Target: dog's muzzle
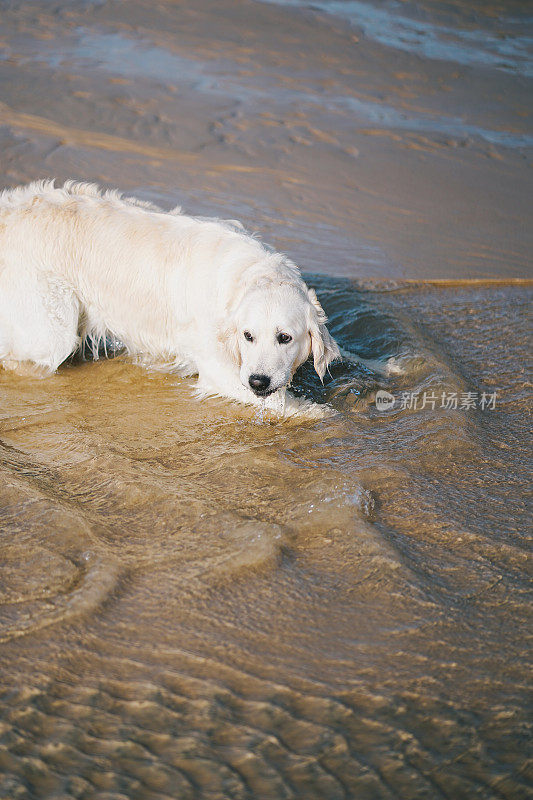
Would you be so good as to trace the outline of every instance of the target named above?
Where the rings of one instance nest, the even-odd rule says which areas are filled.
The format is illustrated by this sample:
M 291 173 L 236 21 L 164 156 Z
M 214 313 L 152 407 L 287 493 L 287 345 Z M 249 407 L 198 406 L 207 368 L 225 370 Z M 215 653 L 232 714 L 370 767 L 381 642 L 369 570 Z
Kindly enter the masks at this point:
M 269 376 L 261 374 L 252 374 L 249 378 L 249 386 L 256 395 L 260 397 L 265 397 L 273 393 L 274 389 L 270 388 L 271 381 Z

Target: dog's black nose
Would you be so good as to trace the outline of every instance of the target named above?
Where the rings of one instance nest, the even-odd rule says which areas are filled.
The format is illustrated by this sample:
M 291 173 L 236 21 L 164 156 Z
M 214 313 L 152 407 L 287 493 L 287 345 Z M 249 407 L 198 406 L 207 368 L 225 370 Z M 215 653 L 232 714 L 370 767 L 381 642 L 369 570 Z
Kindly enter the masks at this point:
M 254 392 L 263 392 L 267 390 L 270 384 L 270 379 L 268 376 L 259 374 L 252 374 L 249 378 L 249 382 L 250 386 Z

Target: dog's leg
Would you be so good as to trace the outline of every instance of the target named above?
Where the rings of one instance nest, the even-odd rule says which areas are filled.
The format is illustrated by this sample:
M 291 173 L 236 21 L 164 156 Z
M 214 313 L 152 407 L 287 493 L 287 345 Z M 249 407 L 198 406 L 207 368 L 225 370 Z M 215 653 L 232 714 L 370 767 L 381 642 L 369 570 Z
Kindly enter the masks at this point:
M 4 368 L 26 373 L 29 365 L 35 365 L 37 375 L 51 374 L 79 345 L 78 329 L 79 313 L 79 302 L 72 291 L 58 280 L 27 270 L 15 270 L 11 268 L 0 269 L 0 361 Z

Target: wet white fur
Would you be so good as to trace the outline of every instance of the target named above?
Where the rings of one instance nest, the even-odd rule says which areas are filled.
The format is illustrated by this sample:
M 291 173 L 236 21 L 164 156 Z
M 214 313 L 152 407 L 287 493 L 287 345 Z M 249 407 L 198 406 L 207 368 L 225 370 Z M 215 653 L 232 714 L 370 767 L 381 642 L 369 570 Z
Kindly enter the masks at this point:
M 89 337 L 96 355 L 99 343 L 112 336 L 144 365 L 174 371 L 184 376 L 198 374 L 197 394 L 223 396 L 253 405 L 265 405 L 289 415 L 305 407 L 285 390 L 296 368 L 312 353 L 317 374 L 322 378 L 330 361 L 340 354 L 325 326 L 326 318 L 313 290 L 307 288 L 296 266 L 282 254 L 272 253 L 235 223 L 185 216 L 179 209 L 166 213 L 152 205 L 112 192 L 101 192 L 95 185 L 70 182 L 57 189 L 50 180 L 3 192 L 0 196 L 0 361 L 5 368 L 20 369 L 29 363 L 49 375 Z M 268 374 L 277 391 L 264 401 L 257 398 L 247 384 L 252 373 Z M 276 337 L 280 331 L 292 335 L 291 345 L 280 345 Z M 244 340 L 244 329 L 253 333 L 253 344 Z

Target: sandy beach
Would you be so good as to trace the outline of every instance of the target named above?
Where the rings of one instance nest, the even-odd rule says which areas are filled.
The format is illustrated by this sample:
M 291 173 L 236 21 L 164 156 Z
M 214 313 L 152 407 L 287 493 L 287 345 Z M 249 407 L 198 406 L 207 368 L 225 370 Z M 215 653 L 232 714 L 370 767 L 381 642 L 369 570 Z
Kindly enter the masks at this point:
M 42 178 L 88 180 L 186 213 L 236 219 L 299 264 L 328 312 L 330 329 L 343 348 L 371 359 L 396 358 L 403 372 L 387 379 L 346 360 L 333 365 L 324 385 L 304 366 L 294 389 L 333 410 L 325 420 L 277 423 L 223 400 L 194 401 L 190 379 L 145 372 L 124 358 L 68 363 L 46 381 L 0 373 L 0 800 L 270 800 L 525 799 L 530 796 L 530 514 L 527 504 L 531 398 L 530 354 L 531 254 L 533 27 L 526 2 L 257 2 L 249 0 L 99 0 L 0 2 L 0 178 L 6 188 Z M 380 390 L 393 396 L 393 406 L 380 410 L 375 399 Z
M 42 3 L 3 4 L 1 58 L 2 184 L 11 185 L 42 177 L 87 179 L 145 196 L 164 205 L 181 204 L 192 213 L 236 216 L 308 270 L 355 277 L 471 278 L 530 277 L 531 229 L 526 213 L 531 200 L 531 78 L 527 70 L 527 35 L 520 3 L 501 22 L 499 4 L 456 4 L 449 15 L 435 3 L 404 5 L 400 20 L 418 22 L 418 42 L 440 40 L 442 57 L 448 44 L 451 61 L 429 57 L 414 45 L 399 49 L 371 34 L 387 20 L 401 43 L 406 34 L 386 4 L 330 3 L 352 11 L 353 25 L 341 16 L 321 14 L 302 5 L 221 1 L 190 4 L 179 2 Z M 516 56 L 505 52 L 504 44 L 515 41 Z M 378 17 L 359 14 L 361 5 Z

